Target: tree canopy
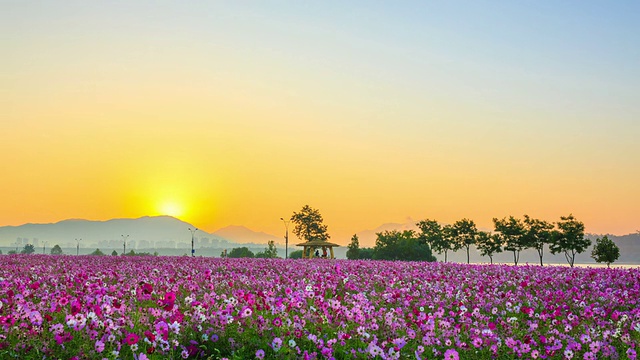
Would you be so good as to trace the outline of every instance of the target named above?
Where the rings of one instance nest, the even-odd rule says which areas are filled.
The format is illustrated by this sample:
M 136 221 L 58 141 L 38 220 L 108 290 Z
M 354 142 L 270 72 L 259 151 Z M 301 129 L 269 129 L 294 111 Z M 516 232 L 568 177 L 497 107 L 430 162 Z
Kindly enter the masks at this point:
M 591 241 L 585 238 L 584 235 L 585 228 L 583 223 L 575 219 L 575 218 L 571 213 L 570 215 L 561 217 L 561 220 L 556 223 L 558 229 L 553 232 L 552 239 L 550 246 L 550 250 L 552 254 L 563 252 L 567 261 L 572 268 L 574 265 L 576 255 L 583 252 L 591 245 Z
M 266 247 L 264 251 L 259 252 L 254 256 L 257 258 L 277 258 L 277 249 L 273 240 L 269 240 L 267 248 Z
M 608 267 L 619 258 L 620 254 L 620 250 L 618 246 L 611 240 L 606 235 L 601 239 L 597 237 L 596 242 L 591 255 L 594 260 L 599 263 L 606 263 Z
M 349 245 L 348 244 L 348 249 L 346 253 L 346 258 L 352 260 L 359 259 L 360 251 L 358 235 L 354 234 Z
M 22 248 L 21 254 L 32 254 L 35 252 L 35 248 L 34 245 L 30 244 L 26 244 L 23 249 Z
M 467 256 L 467 263 L 471 262 L 470 261 L 470 246 L 476 244 L 476 238 L 478 230 L 474 222 L 471 220 L 465 218 L 455 222 L 451 227 L 451 234 L 452 238 L 455 243 L 454 247 L 458 249 L 465 248 Z
M 63 254 L 61 247 L 57 244 L 51 248 L 50 253 L 53 255 L 59 255 Z
M 307 241 L 319 240 L 320 241 L 327 241 L 330 237 L 327 231 L 328 227 L 323 222 L 323 218 L 318 209 L 312 209 L 309 205 L 305 205 L 300 211 L 292 215 L 291 220 L 294 224 L 293 233 L 300 239 Z
M 494 229 L 498 234 L 499 239 L 503 244 L 504 250 L 511 251 L 513 252 L 514 264 L 517 265 L 519 261 L 520 252 L 526 248 L 526 244 L 524 242 L 524 226 L 521 220 L 511 216 L 508 218 L 499 219 L 495 218 L 493 219 L 494 225 Z
M 254 257 L 254 253 L 246 247 L 240 247 L 238 248 L 234 248 L 229 252 L 228 257 L 231 258 L 252 258 Z
M 554 226 L 550 223 L 542 220 L 532 218 L 525 214 L 524 216 L 523 231 L 524 229 L 523 238 L 523 242 L 525 246 L 534 248 L 538 253 L 540 261 L 540 265 L 543 266 L 543 262 L 544 246 L 550 243 L 552 238 Z
M 387 231 L 377 234 L 376 244 L 374 248 L 374 259 L 387 260 L 425 261 L 434 261 L 436 260 L 431 251 L 430 247 L 426 243 L 420 242 L 415 232 L 411 230 L 399 231 L 394 230 L 392 231 Z
M 476 247 L 480 252 L 482 256 L 488 256 L 492 265 L 493 262 L 493 256 L 494 254 L 502 252 L 502 243 L 499 234 L 492 234 L 488 232 L 483 231 L 479 231 L 477 235 L 476 242 Z

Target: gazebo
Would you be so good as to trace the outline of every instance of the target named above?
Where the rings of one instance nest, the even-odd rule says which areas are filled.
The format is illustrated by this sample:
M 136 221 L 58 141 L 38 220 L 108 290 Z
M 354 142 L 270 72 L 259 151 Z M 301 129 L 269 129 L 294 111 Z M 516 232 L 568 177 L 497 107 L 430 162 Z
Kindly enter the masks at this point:
M 308 258 L 310 259 L 315 257 L 335 259 L 334 254 L 333 247 L 339 247 L 339 245 L 327 241 L 319 240 L 312 240 L 300 244 L 296 244 L 296 246 L 303 246 L 303 251 L 302 258 Z M 327 254 L 327 249 L 329 250 L 329 254 Z M 314 254 L 318 251 L 318 255 Z

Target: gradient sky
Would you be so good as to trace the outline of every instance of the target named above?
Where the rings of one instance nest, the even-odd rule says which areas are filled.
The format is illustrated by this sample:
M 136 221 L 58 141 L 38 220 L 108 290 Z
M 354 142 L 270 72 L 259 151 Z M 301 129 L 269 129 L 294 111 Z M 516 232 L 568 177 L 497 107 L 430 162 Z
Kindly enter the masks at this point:
M 233 223 L 276 234 L 284 232 L 280 217 L 287 217 L 307 203 L 321 211 L 334 241 L 346 244 L 353 233 L 385 223 L 430 218 L 449 223 L 466 216 L 482 227 L 491 227 L 491 218 L 525 214 L 551 221 L 572 212 L 590 232 L 624 234 L 640 230 L 640 2 L 634 1 L 399 1 L 231 1 L 186 3 L 175 1 L 18 1 L 0 3 L 0 225 L 59 221 L 66 218 L 105 219 L 170 213 L 209 232 Z

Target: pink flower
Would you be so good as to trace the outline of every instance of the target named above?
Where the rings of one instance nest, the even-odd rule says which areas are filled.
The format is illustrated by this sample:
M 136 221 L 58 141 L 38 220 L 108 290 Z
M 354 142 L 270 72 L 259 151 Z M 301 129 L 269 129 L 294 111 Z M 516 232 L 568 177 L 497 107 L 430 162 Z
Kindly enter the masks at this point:
M 128 345 L 133 345 L 137 343 L 139 339 L 138 335 L 137 335 L 133 333 L 129 333 L 126 337 L 125 340 Z
M 458 352 L 454 349 L 449 349 L 445 351 L 444 355 L 444 359 L 447 360 L 459 360 L 459 356 Z

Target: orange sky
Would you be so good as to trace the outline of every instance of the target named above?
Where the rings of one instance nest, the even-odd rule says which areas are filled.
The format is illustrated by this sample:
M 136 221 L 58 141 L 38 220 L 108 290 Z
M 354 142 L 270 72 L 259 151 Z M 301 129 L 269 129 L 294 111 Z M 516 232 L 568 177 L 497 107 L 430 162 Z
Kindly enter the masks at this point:
M 0 6 L 0 32 L 11 35 L 0 39 L 4 55 L 0 60 L 0 151 L 3 169 L 0 178 L 0 225 L 58 221 L 67 218 L 106 219 L 171 213 L 209 232 L 233 224 L 275 234 L 284 232 L 280 219 L 308 204 L 321 210 L 334 240 L 346 243 L 352 233 L 387 223 L 433 218 L 446 223 L 467 217 L 488 228 L 493 217 L 530 215 L 552 221 L 572 212 L 591 232 L 625 234 L 640 230 L 640 175 L 638 79 L 637 45 L 609 41 L 635 25 L 614 7 L 610 10 L 620 25 L 598 30 L 598 19 L 578 12 L 576 23 L 560 29 L 550 16 L 534 20 L 526 9 L 510 8 L 512 18 L 497 23 L 501 28 L 482 30 L 482 21 L 494 21 L 492 13 L 460 13 L 446 9 L 369 9 L 369 17 L 354 19 L 321 7 L 316 17 L 298 5 L 276 11 L 258 5 L 199 5 L 190 9 L 144 3 L 103 8 L 95 4 L 49 6 L 26 2 Z M 520 23 L 542 21 L 550 33 L 542 35 Z M 440 14 L 451 22 L 429 22 Z M 562 30 L 566 39 L 557 40 L 552 32 Z M 384 30 L 369 18 L 387 21 Z M 481 23 L 459 27 L 470 18 Z

